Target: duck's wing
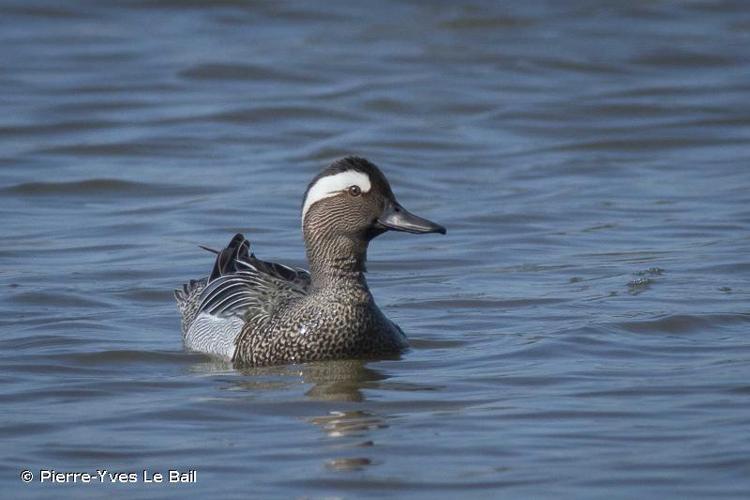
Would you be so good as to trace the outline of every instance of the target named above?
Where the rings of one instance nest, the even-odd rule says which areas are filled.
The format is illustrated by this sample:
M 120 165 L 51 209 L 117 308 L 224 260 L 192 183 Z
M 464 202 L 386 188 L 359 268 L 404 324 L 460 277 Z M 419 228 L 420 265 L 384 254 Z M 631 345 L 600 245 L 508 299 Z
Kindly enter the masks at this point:
M 264 261 L 256 258 L 250 251 L 250 245 L 243 235 L 237 234 L 224 249 L 218 253 L 211 273 L 205 286 L 201 292 L 197 313 L 201 315 L 206 314 L 216 318 L 239 318 L 245 322 L 262 323 L 268 320 L 281 305 L 305 296 L 310 286 L 310 274 L 302 269 Z
M 199 246 L 217 255 L 210 278 L 205 277 L 198 280 L 192 280 L 173 291 L 181 316 L 181 322 L 183 337 L 187 334 L 200 312 L 200 307 L 203 293 L 209 280 L 231 271 L 234 259 L 244 256 L 249 258 L 248 251 L 249 245 L 241 235 L 236 235 L 225 249 L 219 251 L 203 246 Z

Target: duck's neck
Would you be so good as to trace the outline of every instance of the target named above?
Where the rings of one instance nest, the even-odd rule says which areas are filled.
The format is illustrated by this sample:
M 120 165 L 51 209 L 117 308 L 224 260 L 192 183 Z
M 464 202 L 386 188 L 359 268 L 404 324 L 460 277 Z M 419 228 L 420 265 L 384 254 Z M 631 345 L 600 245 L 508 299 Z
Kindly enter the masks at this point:
M 369 294 L 365 277 L 367 252 L 367 242 L 354 240 L 345 236 L 336 237 L 306 241 L 306 251 L 312 279 L 313 289 L 338 288 L 356 288 L 365 291 Z

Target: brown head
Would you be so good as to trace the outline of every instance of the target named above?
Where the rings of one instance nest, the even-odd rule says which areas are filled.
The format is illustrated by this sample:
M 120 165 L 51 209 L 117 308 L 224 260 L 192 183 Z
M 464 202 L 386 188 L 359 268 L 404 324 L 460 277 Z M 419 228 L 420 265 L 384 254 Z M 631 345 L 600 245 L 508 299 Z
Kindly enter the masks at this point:
M 389 230 L 417 233 L 446 233 L 445 227 L 410 213 L 398 203 L 385 176 L 374 164 L 361 157 L 346 157 L 334 162 L 315 177 L 309 185 L 305 194 L 302 210 L 302 228 L 312 273 L 342 270 L 349 272 L 363 272 L 368 243 L 375 237 Z

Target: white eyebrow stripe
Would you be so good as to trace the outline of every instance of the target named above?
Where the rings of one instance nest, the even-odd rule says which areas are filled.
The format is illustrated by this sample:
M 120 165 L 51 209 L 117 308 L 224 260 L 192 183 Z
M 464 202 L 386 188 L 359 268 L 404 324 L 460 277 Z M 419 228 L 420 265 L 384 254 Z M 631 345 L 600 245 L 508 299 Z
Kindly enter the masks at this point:
M 353 170 L 348 170 L 334 175 L 326 176 L 319 179 L 309 190 L 305 199 L 302 212 L 302 221 L 304 222 L 305 215 L 311 206 L 318 201 L 335 195 L 353 185 L 357 185 L 363 193 L 368 193 L 371 188 L 371 182 L 369 176 L 365 173 Z

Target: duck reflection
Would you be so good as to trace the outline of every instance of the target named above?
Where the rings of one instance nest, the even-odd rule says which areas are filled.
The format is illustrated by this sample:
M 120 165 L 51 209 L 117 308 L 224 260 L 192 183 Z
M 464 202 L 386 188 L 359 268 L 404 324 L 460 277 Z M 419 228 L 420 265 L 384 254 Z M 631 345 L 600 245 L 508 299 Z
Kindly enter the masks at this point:
M 328 437 L 336 438 L 352 436 L 355 437 L 363 437 L 368 435 L 372 431 L 388 427 L 383 418 L 370 412 L 360 411 L 331 411 L 328 415 L 307 419 L 312 423 L 318 425 Z M 372 446 L 373 442 L 367 442 L 363 444 Z
M 362 390 L 367 388 L 376 387 L 377 383 L 388 378 L 381 372 L 367 366 L 365 361 L 359 360 L 343 360 L 329 362 L 313 363 L 305 366 L 306 370 L 300 374 L 305 382 L 313 384 L 305 395 L 316 400 L 361 402 L 365 400 Z
M 333 361 L 308 363 L 299 365 L 268 367 L 248 367 L 240 372 L 247 377 L 236 383 L 235 388 L 253 391 L 277 391 L 293 388 L 301 383 L 310 386 L 305 393 L 306 398 L 313 401 L 332 402 L 325 414 L 304 419 L 322 431 L 326 448 L 333 450 L 332 457 L 324 462 L 325 469 L 335 471 L 352 471 L 361 470 L 373 463 L 372 459 L 361 451 L 375 446 L 374 435 L 380 430 L 388 427 L 387 418 L 360 406 L 367 401 L 366 389 L 377 388 L 380 382 L 389 378 L 383 372 L 368 366 L 366 360 L 339 360 Z
M 365 450 L 375 446 L 374 434 L 380 429 L 387 428 L 386 418 L 371 412 L 358 410 L 342 411 L 333 410 L 326 415 L 306 419 L 319 427 L 325 433 L 327 446 L 337 456 L 326 460 L 324 464 L 327 469 L 340 472 L 361 470 L 373 464 L 373 460 Z
M 365 360 L 338 360 L 303 364 L 265 367 L 249 367 L 239 371 L 247 377 L 233 383 L 236 387 L 254 391 L 261 390 L 275 390 L 294 387 L 303 384 L 311 386 L 304 395 L 313 400 L 320 401 L 363 402 L 366 400 L 362 390 L 371 387 L 376 387 L 378 382 L 388 378 L 381 372 L 367 366 Z M 218 371 L 214 365 L 199 368 L 207 371 Z M 214 370 L 205 370 L 210 367 Z

